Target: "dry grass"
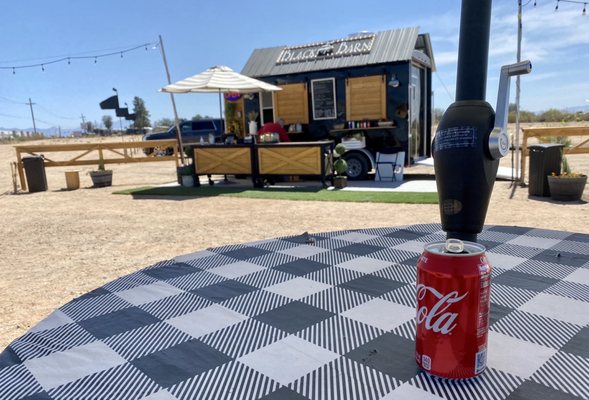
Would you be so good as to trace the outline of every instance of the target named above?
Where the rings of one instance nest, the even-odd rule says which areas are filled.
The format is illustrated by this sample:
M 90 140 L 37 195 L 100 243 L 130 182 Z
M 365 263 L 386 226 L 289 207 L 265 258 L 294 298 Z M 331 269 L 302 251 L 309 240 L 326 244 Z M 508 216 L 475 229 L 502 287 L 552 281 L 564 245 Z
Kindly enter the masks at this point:
M 130 196 L 110 195 L 113 191 L 146 184 L 161 184 L 175 180 L 175 168 L 172 162 L 122 165 L 114 165 L 114 187 L 90 190 L 90 178 L 84 173 L 92 168 L 81 168 L 81 190 L 63 192 L 65 185 L 64 168 L 47 168 L 49 191 L 40 193 L 12 195 L 9 162 L 15 160 L 14 148 L 9 145 L 0 145 L 0 193 L 0 208 L 2 212 L 0 266 L 0 350 L 57 307 L 86 292 L 119 277 L 161 260 L 211 247 L 302 233 L 439 222 L 438 205 L 406 205 L 278 201 L 230 198 L 134 199 Z M 589 207 L 588 203 L 564 204 L 529 199 L 526 188 L 511 188 L 510 182 L 496 182 L 486 222 L 490 224 L 515 225 L 589 233 Z M 571 164 L 578 170 L 589 172 L 589 156 L 570 156 Z M 406 172 L 421 172 L 417 166 Z

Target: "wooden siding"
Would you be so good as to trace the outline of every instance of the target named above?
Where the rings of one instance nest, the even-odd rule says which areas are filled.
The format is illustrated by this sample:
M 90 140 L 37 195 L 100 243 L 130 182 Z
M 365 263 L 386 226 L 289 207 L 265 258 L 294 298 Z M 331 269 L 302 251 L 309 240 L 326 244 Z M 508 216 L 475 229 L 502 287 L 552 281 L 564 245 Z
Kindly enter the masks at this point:
M 306 147 L 283 147 L 278 146 L 274 147 L 263 147 L 258 149 L 259 170 L 260 174 L 273 174 L 318 175 L 322 173 L 321 166 L 321 155 L 322 148 L 318 146 Z
M 346 82 L 346 114 L 348 120 L 371 120 L 386 119 L 386 82 L 384 74 L 372 76 L 353 78 L 348 78 Z
M 283 118 L 286 124 L 300 123 L 307 124 L 309 123 L 309 112 L 307 86 L 305 83 L 298 83 L 296 84 L 288 84 L 280 86 L 283 90 L 274 93 L 274 114 L 276 118 Z
M 251 174 L 251 152 L 249 147 L 205 147 L 201 148 L 197 147 L 194 150 L 195 168 L 197 174 Z

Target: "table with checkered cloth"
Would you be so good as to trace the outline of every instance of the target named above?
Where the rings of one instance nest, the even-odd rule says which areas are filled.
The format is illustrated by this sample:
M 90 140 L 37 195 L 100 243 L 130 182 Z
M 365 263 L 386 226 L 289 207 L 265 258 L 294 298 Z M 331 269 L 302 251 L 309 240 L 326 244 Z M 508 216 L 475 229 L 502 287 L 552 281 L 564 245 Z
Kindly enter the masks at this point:
M 211 249 L 162 262 L 114 281 L 64 305 L 0 353 L 0 399 L 332 399 L 589 399 L 589 235 L 518 227 L 487 226 L 479 236 L 493 266 L 492 300 L 487 369 L 480 377 L 466 380 L 450 380 L 433 377 L 419 370 L 414 360 L 416 263 L 425 243 L 443 241 L 446 237 L 439 224 L 310 234 Z

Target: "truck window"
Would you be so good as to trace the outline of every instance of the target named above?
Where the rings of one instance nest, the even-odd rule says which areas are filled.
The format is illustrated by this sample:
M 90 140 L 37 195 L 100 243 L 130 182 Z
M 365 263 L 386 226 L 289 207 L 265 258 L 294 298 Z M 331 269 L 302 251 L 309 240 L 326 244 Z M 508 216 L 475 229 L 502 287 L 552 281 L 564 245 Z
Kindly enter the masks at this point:
M 200 120 L 196 121 L 193 121 L 193 130 L 214 130 L 215 128 L 213 122 L 214 121 L 206 120 Z

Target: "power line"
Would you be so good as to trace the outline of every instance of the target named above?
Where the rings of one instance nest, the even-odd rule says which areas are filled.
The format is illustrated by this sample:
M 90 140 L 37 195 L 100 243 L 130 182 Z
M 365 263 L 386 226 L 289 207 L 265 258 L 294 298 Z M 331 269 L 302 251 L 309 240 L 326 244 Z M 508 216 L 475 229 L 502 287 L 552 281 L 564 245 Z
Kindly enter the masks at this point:
M 0 100 L 3 100 L 10 103 L 21 105 L 27 105 L 28 103 L 16 101 L 2 96 L 0 96 Z
M 450 92 L 442 80 L 438 72 L 439 71 L 435 71 L 437 77 L 449 97 L 450 101 L 453 101 L 454 99 Z
M 47 113 L 55 117 L 62 119 L 72 120 L 76 120 L 79 118 L 68 117 L 57 114 L 51 111 L 38 103 L 36 103 L 37 107 L 43 110 Z
M 93 59 L 95 64 L 99 58 L 110 57 L 119 55 L 122 59 L 124 54 L 143 48 L 147 51 L 150 47 L 154 48 L 160 45 L 157 43 L 145 43 L 140 45 L 129 48 L 123 50 L 99 54 L 84 56 L 78 56 L 72 55 L 37 63 L 22 65 L 4 66 L 0 66 L 0 69 L 5 70 L 12 70 L 13 74 L 15 74 L 17 69 L 33 68 L 40 67 L 44 72 L 45 66 L 63 62 L 70 64 L 72 60 Z

